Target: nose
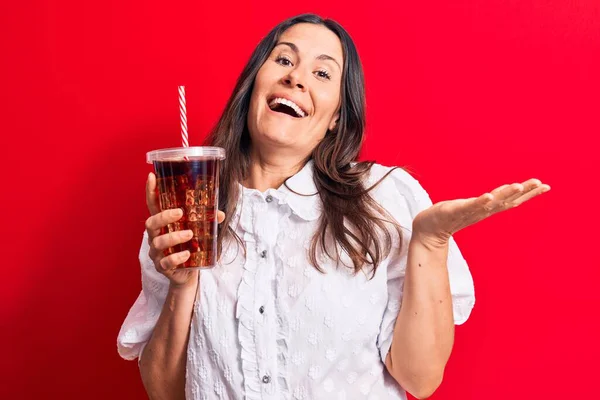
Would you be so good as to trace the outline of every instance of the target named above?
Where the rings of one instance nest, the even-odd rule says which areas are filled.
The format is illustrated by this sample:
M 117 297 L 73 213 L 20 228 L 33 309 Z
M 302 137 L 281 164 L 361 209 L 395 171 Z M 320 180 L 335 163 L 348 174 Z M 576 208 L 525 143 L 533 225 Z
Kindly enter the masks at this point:
M 305 86 L 300 78 L 299 74 L 297 70 L 292 70 L 288 75 L 283 78 L 283 83 L 287 86 L 296 87 L 303 91 L 305 90 Z

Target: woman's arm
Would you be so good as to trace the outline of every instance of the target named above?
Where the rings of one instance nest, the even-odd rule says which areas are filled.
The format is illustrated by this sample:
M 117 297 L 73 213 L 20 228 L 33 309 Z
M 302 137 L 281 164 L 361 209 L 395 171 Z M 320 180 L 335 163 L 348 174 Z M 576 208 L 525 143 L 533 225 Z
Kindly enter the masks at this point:
M 414 217 L 412 229 L 413 234 L 409 246 L 407 264 L 404 280 L 404 290 L 401 308 L 395 326 L 390 350 L 386 358 L 386 366 L 394 378 L 410 393 L 419 398 L 429 397 L 437 388 L 442 380 L 444 370 L 452 349 L 454 338 L 454 319 L 447 265 L 450 238 L 457 232 L 498 213 L 514 208 L 550 190 L 550 186 L 542 183 L 537 179 L 531 179 L 522 183 L 506 184 L 480 196 L 439 202 L 423 209 Z M 421 198 L 428 199 L 422 188 L 413 182 L 416 192 L 421 192 Z M 425 200 L 421 203 L 425 205 L 430 201 Z
M 197 283 L 179 287 L 170 286 L 163 308 L 150 339 L 140 357 L 140 371 L 142 380 L 150 400 L 162 400 L 185 399 L 185 380 L 188 340 L 194 302 L 198 284 Z
M 395 325 L 391 348 L 386 359 L 386 366 L 389 372 L 403 388 L 416 398 L 421 399 L 431 396 L 441 383 L 445 367 L 451 353 L 454 339 L 454 323 L 450 287 L 447 267 L 448 247 L 429 246 L 414 235 L 409 243 L 402 304 Z

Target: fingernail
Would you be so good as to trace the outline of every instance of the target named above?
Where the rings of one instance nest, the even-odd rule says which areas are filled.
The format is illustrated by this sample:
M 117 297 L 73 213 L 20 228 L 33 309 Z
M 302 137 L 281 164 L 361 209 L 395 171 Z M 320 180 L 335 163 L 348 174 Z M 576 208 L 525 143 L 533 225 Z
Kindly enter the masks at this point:
M 178 209 L 174 209 L 174 216 L 179 217 L 183 215 L 183 210 L 180 208 L 176 208 Z
M 184 237 L 189 238 L 193 237 L 193 231 L 191 230 L 184 230 L 186 231 L 182 231 L 184 232 L 182 233 Z

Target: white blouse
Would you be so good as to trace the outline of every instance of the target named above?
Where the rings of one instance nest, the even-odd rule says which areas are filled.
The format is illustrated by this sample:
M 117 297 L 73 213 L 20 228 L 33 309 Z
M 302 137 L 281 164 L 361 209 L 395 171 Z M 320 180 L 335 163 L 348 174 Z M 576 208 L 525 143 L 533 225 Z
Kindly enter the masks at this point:
M 212 269 L 202 270 L 198 294 L 191 323 L 187 355 L 186 382 L 186 398 L 192 400 L 225 399 L 269 400 L 336 399 L 406 399 L 406 393 L 387 372 L 384 363 L 391 344 L 394 326 L 402 300 L 404 275 L 413 218 L 422 210 L 432 205 L 431 200 L 418 181 L 402 169 L 395 169 L 370 195 L 402 225 L 402 252 L 396 251 L 400 241 L 395 234 L 395 248 L 380 265 L 372 279 L 365 273 L 353 274 L 353 269 L 335 263 L 318 252 L 318 258 L 325 274 L 319 272 L 308 262 L 308 248 L 323 208 L 317 196 L 299 196 L 283 186 L 265 192 L 244 188 L 231 225 L 246 244 L 247 254 L 234 242 L 225 247 L 220 263 Z M 157 272 L 148 254 L 147 237 L 144 233 L 140 253 L 142 291 L 128 313 L 117 339 L 118 353 L 128 361 L 139 357 L 159 317 L 169 286 L 167 278 Z M 449 249 L 448 266 L 455 324 L 461 324 L 467 320 L 474 305 L 474 287 L 467 263 L 452 238 Z M 312 194 L 317 191 L 312 176 L 313 162 L 309 162 L 302 170 L 288 180 L 287 185 L 297 193 Z M 384 175 L 390 168 L 375 164 L 366 183 L 368 187 Z M 348 256 L 343 253 L 341 259 L 346 265 L 352 265 Z

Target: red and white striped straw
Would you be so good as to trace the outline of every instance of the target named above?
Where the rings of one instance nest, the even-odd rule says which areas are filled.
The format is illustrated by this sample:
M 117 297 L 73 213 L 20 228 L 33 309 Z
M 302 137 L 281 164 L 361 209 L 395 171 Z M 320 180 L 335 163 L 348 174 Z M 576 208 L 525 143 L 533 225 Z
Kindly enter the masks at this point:
M 179 98 L 180 119 L 181 127 L 182 147 L 189 147 L 188 137 L 187 124 L 186 106 L 185 95 L 185 86 L 178 86 Z

